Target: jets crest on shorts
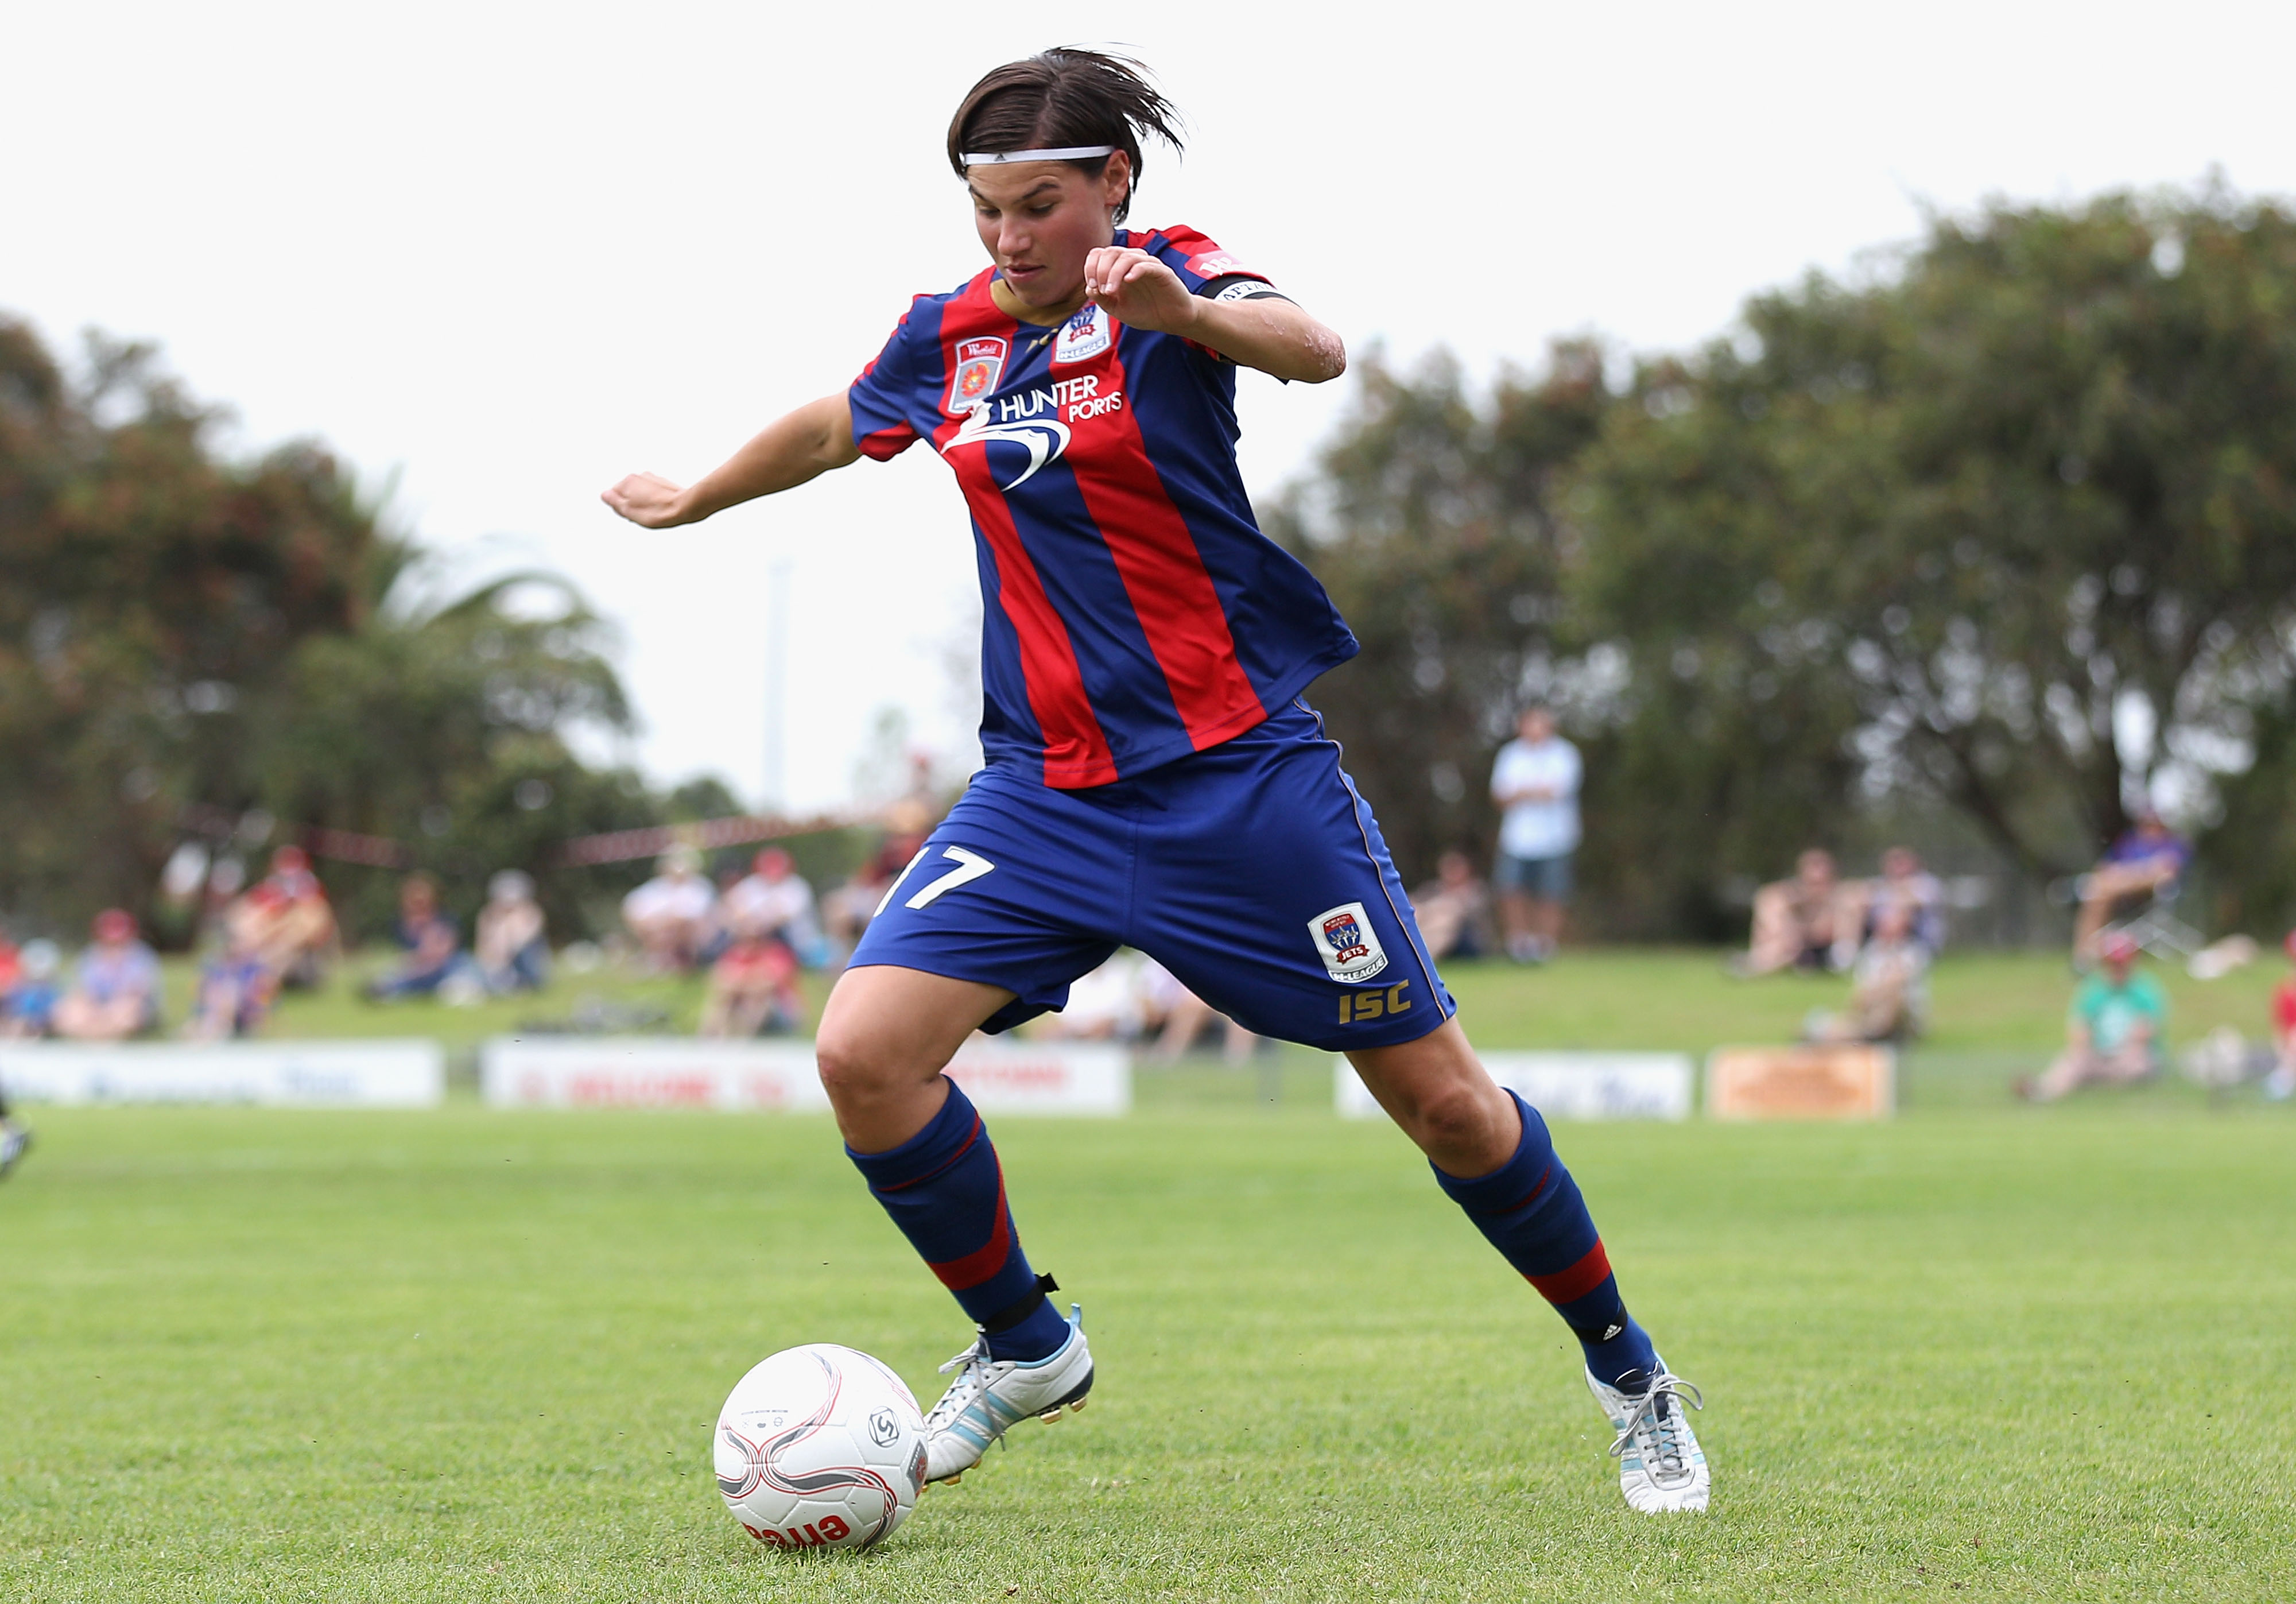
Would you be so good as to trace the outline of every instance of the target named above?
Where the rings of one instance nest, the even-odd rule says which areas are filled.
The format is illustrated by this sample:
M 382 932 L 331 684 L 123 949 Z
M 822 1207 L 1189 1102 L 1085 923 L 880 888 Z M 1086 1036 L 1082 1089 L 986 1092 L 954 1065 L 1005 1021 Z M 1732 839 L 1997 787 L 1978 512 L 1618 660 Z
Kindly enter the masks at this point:
M 1364 904 L 1357 901 L 1329 909 L 1308 921 L 1308 927 L 1328 975 L 1335 982 L 1357 984 L 1384 971 L 1389 962 Z

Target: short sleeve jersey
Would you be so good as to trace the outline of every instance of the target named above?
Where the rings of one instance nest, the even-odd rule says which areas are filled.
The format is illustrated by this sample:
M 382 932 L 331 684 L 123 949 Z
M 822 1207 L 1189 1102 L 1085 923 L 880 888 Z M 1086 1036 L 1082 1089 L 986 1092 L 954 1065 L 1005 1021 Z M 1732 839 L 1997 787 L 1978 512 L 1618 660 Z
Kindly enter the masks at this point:
M 1258 529 L 1236 462 L 1235 366 L 1181 337 L 1120 325 L 1103 308 L 1087 305 L 1056 328 L 1019 322 L 997 308 L 990 268 L 950 293 L 920 295 L 849 393 L 857 446 L 882 460 L 926 440 L 955 472 L 971 514 L 984 604 L 982 748 L 990 762 L 1024 764 L 1055 788 L 1108 784 L 1241 735 L 1357 649 L 1356 640 L 1314 576 Z M 1118 231 L 1115 243 L 1155 255 L 1194 293 L 1222 297 L 1266 292 L 1265 282 L 1195 230 Z
M 2151 1027 L 2152 1045 L 2157 1050 L 2168 1014 L 2167 998 L 2155 979 L 2148 974 L 2134 973 L 2124 985 L 2116 987 L 2103 974 L 2089 975 L 2077 992 L 2072 1009 L 2074 1018 L 2088 1029 L 2093 1044 L 2103 1052 L 2119 1051 L 2140 1023 Z
M 1556 858 L 1575 851 L 1581 838 L 1578 796 L 1582 777 L 1582 761 L 1576 746 L 1559 736 L 1533 745 L 1519 738 L 1503 745 L 1495 761 L 1491 784 L 1495 799 L 1521 788 L 1543 789 L 1554 794 L 1546 801 L 1524 800 L 1504 804 L 1500 838 L 1501 848 L 1510 856 L 1528 860 Z

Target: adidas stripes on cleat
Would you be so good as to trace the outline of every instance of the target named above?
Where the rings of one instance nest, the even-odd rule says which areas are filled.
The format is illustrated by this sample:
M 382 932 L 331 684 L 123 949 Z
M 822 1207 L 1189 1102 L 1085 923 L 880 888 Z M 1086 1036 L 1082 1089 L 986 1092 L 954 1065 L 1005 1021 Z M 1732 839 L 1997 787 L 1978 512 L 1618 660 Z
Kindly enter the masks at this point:
M 1656 1377 L 1644 1390 L 1629 1392 L 1605 1385 L 1588 1373 L 1585 1378 L 1617 1435 L 1609 1452 L 1620 1461 L 1620 1489 L 1629 1506 L 1639 1512 L 1701 1511 L 1708 1507 L 1710 1478 L 1708 1465 L 1682 1406 L 1685 1402 L 1702 1411 L 1702 1396 L 1697 1388 L 1669 1372 L 1660 1358 Z
M 926 1418 L 927 1482 L 954 1481 L 978 1463 L 988 1447 L 1016 1422 L 1033 1414 L 1048 1422 L 1060 1419 L 1060 1409 L 1082 1410 L 1095 1376 L 1082 1326 L 1080 1306 L 1072 1305 L 1068 1339 L 1057 1352 L 1038 1361 L 1000 1361 L 990 1356 L 985 1337 L 940 1367 L 941 1372 L 956 1371 L 955 1378 Z

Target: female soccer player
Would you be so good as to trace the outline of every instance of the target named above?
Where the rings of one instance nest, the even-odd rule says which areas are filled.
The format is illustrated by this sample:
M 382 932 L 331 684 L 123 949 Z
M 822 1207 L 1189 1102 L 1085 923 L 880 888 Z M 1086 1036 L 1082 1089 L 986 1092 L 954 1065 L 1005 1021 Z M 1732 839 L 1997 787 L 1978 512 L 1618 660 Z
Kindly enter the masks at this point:
M 1235 459 L 1234 369 L 1322 383 L 1345 369 L 1339 337 L 1193 228 L 1124 228 L 1148 134 L 1177 149 L 1177 112 L 1128 61 L 1063 48 L 996 69 L 971 89 L 950 122 L 947 149 L 992 265 L 950 293 L 917 295 L 876 358 L 846 391 L 798 407 L 690 488 L 641 473 L 604 492 L 613 510 L 646 528 L 674 527 L 926 440 L 953 470 L 970 509 L 984 598 L 982 771 L 888 892 L 828 1002 L 817 1036 L 818 1065 L 851 1156 L 872 1191 L 979 1328 L 928 1425 L 928 1480 L 953 1482 L 1019 1419 L 1081 1407 L 1095 1377 L 1079 1316 L 1061 1317 L 1021 1249 L 995 1150 L 976 1110 L 941 1071 L 975 1028 L 998 1032 L 1064 1003 L 1070 984 L 1123 944 L 1151 953 L 1191 990 L 1254 1032 L 1346 1053 L 1382 1106 L 1430 1157 L 1439 1183 L 1578 1335 L 1589 1385 L 1613 1427 L 1625 1498 L 1639 1511 L 1704 1509 L 1710 1474 L 1680 1404 L 1693 1400 L 1627 1312 L 1594 1224 L 1538 1113 L 1488 1077 L 1457 1024 L 1375 823 L 1302 691 L 1357 646 L 1313 576 L 1258 531 Z

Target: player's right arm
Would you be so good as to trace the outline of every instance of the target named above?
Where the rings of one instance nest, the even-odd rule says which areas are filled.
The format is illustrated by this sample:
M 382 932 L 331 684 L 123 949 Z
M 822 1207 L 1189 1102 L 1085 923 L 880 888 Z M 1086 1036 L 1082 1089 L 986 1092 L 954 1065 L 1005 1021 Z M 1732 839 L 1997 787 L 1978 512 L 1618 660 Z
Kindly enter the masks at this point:
M 605 503 L 621 516 L 644 527 L 660 529 L 696 522 L 726 508 L 803 484 L 826 472 L 850 465 L 862 455 L 855 442 L 848 393 L 842 391 L 800 407 L 766 427 L 718 467 L 690 487 L 681 487 L 651 472 L 628 475 L 602 494 Z

